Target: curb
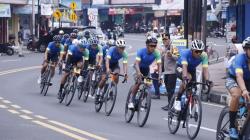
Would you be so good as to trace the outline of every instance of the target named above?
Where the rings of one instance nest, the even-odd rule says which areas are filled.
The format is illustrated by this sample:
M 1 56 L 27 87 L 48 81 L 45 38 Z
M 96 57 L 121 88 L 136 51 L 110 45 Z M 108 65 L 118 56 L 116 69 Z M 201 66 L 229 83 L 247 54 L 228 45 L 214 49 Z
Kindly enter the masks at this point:
M 209 98 L 209 102 L 223 105 L 227 105 L 229 103 L 230 97 L 226 92 L 224 92 L 212 91 L 214 90 L 210 91 Z

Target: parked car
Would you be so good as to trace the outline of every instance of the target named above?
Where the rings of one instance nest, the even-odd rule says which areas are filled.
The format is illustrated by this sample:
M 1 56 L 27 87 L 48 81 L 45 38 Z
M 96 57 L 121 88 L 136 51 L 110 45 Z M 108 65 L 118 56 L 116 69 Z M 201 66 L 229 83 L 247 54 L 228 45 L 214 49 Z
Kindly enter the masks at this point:
M 36 40 L 35 43 L 33 45 L 31 44 L 26 45 L 29 46 L 27 45 L 32 45 L 32 49 L 33 48 L 35 48 L 40 52 L 45 52 L 46 49 L 48 44 L 49 44 L 49 42 L 53 41 L 53 37 L 54 35 L 58 35 L 60 30 L 62 30 L 65 32 L 63 33 L 68 33 L 68 34 L 72 33 L 74 29 L 78 29 L 79 31 L 83 31 L 87 29 L 95 29 L 95 27 L 91 26 L 84 26 L 86 27 L 81 26 L 79 27 L 65 27 L 57 28 L 45 35 L 40 37 L 37 42 Z M 30 49 L 30 46 L 29 47 Z

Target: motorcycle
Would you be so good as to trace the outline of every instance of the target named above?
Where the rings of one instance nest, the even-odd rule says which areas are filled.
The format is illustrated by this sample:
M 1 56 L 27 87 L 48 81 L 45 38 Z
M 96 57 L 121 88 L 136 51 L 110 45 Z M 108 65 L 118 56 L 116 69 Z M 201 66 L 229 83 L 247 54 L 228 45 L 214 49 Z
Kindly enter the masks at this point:
M 9 43 L 3 43 L 5 44 L 0 44 L 0 53 L 4 53 L 10 56 L 12 56 L 14 53 L 14 49 L 13 49 L 11 44 Z

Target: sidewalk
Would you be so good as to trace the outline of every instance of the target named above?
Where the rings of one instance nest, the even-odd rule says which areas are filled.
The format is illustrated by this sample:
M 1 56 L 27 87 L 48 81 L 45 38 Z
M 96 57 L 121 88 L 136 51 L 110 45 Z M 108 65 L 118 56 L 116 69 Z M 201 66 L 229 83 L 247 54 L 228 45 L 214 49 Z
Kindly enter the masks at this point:
M 227 104 L 227 102 L 229 98 L 227 91 L 225 87 L 225 78 L 226 74 L 225 69 L 224 62 L 225 61 L 210 65 L 209 66 L 210 80 L 213 81 L 214 85 L 211 90 L 210 95 L 210 102 L 221 104 Z

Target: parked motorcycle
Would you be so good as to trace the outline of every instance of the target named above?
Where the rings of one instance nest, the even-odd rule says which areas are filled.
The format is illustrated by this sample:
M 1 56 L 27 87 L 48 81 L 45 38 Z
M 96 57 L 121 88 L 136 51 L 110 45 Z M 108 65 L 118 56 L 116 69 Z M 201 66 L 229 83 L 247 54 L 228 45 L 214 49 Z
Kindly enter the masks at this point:
M 0 44 L 0 53 L 4 53 L 10 56 L 14 54 L 14 49 L 13 49 L 11 44 L 9 43 L 3 43 L 5 44 Z

